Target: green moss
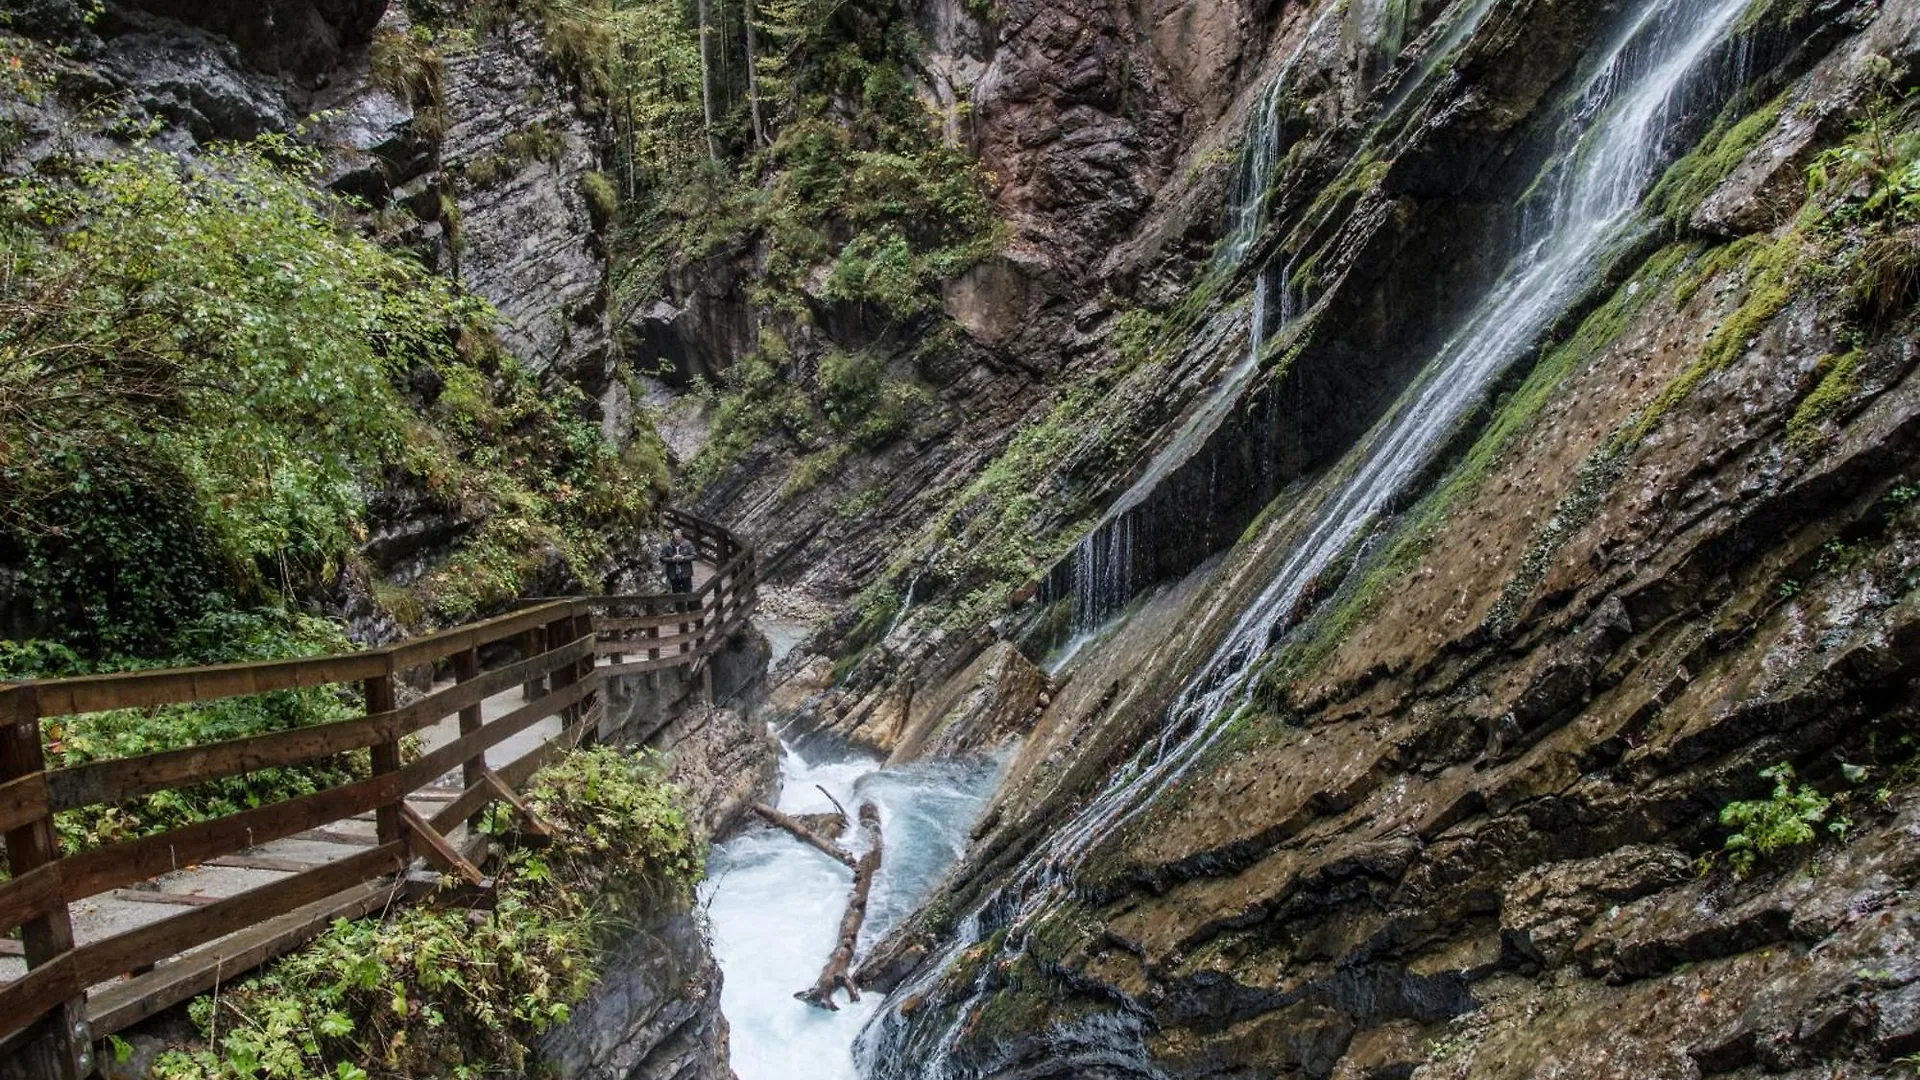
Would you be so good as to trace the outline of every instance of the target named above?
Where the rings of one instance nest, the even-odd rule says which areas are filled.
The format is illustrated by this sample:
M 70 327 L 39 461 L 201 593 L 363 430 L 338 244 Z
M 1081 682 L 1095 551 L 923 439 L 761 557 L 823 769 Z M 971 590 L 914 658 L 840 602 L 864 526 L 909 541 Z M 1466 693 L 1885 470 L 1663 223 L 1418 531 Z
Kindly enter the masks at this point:
M 1750 339 L 1785 307 L 1806 261 L 1811 257 L 1805 238 L 1795 229 L 1772 241 L 1731 245 L 1705 261 L 1719 273 L 1729 265 L 1728 250 L 1745 257 L 1740 271 L 1748 288 L 1740 306 L 1710 335 L 1698 356 L 1649 403 L 1622 424 L 1583 462 L 1574 487 L 1535 534 L 1515 576 L 1507 583 L 1489 618 L 1489 624 L 1504 631 L 1521 615 L 1521 605 L 1550 569 L 1554 556 L 1565 542 L 1592 521 L 1633 454 L 1649 434 L 1708 377 L 1742 355 Z M 1703 281 L 1694 279 L 1688 289 L 1697 290 Z
M 461 167 L 460 174 L 467 182 L 480 187 L 492 186 L 519 173 L 524 166 L 536 162 L 558 162 L 564 154 L 567 144 L 565 134 L 548 128 L 543 122 L 535 122 L 510 133 L 501 140 L 497 149 L 474 159 Z M 611 198 L 610 186 L 606 194 Z
M 790 498 L 813 489 L 825 478 L 838 469 L 850 452 L 850 448 L 842 443 L 809 455 L 801 460 L 795 467 L 783 489 L 783 496 Z
M 1784 110 L 1789 93 L 1784 92 L 1763 107 L 1745 116 L 1739 114 L 1739 102 L 1729 106 L 1696 149 L 1670 167 L 1648 198 L 1647 204 L 1674 227 L 1683 226 L 1705 199 L 1724 182 L 1762 140 L 1775 129 Z
M 1632 421 L 1613 437 L 1616 452 L 1636 445 L 1678 404 L 1686 399 L 1706 377 L 1730 364 L 1746 351 L 1752 338 L 1785 308 L 1804 268 L 1814 256 L 1807 239 L 1797 230 L 1790 230 L 1778 239 L 1753 247 L 1743 272 L 1748 287 L 1744 300 L 1709 337 L 1696 360 Z
M 1823 423 L 1860 389 L 1856 374 L 1862 355 L 1856 350 L 1841 356 L 1827 356 L 1821 361 L 1822 379 L 1799 405 L 1787 425 L 1788 442 L 1796 447 L 1809 448 L 1821 442 Z
M 1127 308 L 1116 320 L 1112 334 L 1113 345 L 1123 368 L 1129 370 L 1153 358 L 1170 344 L 1165 332 L 1167 320 L 1163 315 L 1143 308 Z

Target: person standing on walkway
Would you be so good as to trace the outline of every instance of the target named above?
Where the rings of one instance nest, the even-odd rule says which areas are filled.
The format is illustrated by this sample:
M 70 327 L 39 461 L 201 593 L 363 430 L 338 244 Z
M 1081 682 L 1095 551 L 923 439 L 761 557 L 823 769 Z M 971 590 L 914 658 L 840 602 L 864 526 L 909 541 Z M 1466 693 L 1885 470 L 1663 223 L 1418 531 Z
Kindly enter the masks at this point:
M 686 538 L 683 530 L 675 529 L 670 540 L 660 548 L 659 556 L 670 592 L 682 594 L 691 593 L 693 589 L 694 563 L 697 556 L 697 548 Z

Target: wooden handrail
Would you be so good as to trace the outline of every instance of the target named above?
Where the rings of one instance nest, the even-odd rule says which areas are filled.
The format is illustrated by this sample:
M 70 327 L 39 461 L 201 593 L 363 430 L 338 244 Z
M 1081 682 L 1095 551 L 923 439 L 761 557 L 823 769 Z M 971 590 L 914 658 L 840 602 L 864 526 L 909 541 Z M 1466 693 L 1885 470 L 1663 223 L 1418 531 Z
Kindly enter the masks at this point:
M 258 963 L 325 927 L 313 909 L 366 911 L 371 887 L 419 857 L 478 876 L 442 834 L 480 812 L 564 748 L 592 739 L 605 709 L 599 691 L 607 678 L 679 668 L 698 669 L 750 615 L 758 582 L 754 550 L 714 524 L 672 510 L 666 513 L 718 565 L 703 586 L 689 594 L 553 598 L 528 602 L 506 615 L 390 645 L 342 655 L 0 684 L 0 821 L 15 878 L 0 883 L 0 934 L 23 930 L 29 972 L 0 988 L 0 1055 L 39 1031 L 55 1077 L 77 1080 L 90 1070 L 91 1043 L 109 1032 L 87 1027 L 87 988 L 255 926 L 275 932 L 273 947 L 241 953 Z M 359 684 L 368 708 L 359 718 L 163 752 L 48 769 L 40 754 L 39 720 L 114 709 L 158 707 L 303 687 Z M 377 844 L 357 854 L 102 940 L 74 945 L 68 905 L 185 867 L 370 812 L 378 818 Z M 60 854 L 53 814 L 359 751 L 371 754 L 372 775 L 312 794 L 84 852 Z M 497 771 L 486 766 L 486 750 L 558 714 L 562 733 Z M 401 706 L 392 701 L 396 673 L 449 660 L 457 681 Z M 407 807 L 406 797 L 458 770 L 463 790 L 429 821 Z M 456 715 L 460 734 L 417 760 L 401 762 L 400 739 Z M 188 966 L 178 960 L 139 980 L 168 976 L 152 990 L 156 1009 L 198 992 L 173 973 Z M 114 988 L 108 1024 L 122 1024 L 151 1014 L 124 983 Z M 480 703 L 515 686 L 528 686 L 531 701 L 484 722 Z M 481 671 L 480 649 L 511 646 L 518 658 Z M 616 662 L 628 653 L 647 657 L 632 663 Z M 293 917 L 294 932 L 273 930 Z

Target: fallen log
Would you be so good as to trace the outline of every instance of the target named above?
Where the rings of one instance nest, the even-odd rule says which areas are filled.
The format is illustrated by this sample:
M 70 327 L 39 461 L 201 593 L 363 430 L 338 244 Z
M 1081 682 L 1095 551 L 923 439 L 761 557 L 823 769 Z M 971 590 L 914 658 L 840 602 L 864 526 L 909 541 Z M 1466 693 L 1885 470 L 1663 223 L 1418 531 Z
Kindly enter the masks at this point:
M 751 808 L 754 813 L 770 824 L 780 828 L 846 866 L 857 870 L 857 861 L 852 854 L 832 841 L 821 836 L 796 819 L 764 804 L 754 804 Z
M 839 1011 L 833 996 L 838 989 L 845 988 L 851 1002 L 858 1002 L 860 997 L 857 987 L 849 974 L 860 931 L 863 924 L 874 879 L 881 865 L 883 853 L 882 834 L 878 810 L 873 803 L 864 803 L 860 809 L 860 822 L 869 840 L 869 846 L 856 865 L 853 886 L 841 924 L 837 943 L 816 983 L 811 989 L 796 993 L 795 997 L 817 1007 L 832 1011 Z

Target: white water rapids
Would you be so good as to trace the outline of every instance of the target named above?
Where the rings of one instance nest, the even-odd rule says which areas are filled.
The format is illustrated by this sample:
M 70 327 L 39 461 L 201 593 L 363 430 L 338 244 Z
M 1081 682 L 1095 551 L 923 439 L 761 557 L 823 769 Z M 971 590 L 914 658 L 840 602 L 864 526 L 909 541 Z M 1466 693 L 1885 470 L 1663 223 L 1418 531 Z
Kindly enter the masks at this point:
M 740 1080 L 854 1080 L 858 1075 L 850 1052 L 855 1035 L 881 1003 L 874 993 L 852 1006 L 840 995 L 840 1012 L 826 1012 L 795 999 L 792 994 L 812 986 L 834 945 L 852 878 L 848 869 L 782 832 L 757 828 L 718 847 L 710 860 L 708 880 L 702 891 L 716 954 L 724 975 L 721 1007 L 731 1026 L 731 1064 Z M 781 810 L 797 814 L 828 812 L 834 807 L 814 785 L 825 787 L 852 814 L 863 801 L 873 801 L 881 810 L 885 851 L 861 936 L 862 952 L 923 902 L 939 878 L 961 854 L 970 828 L 1001 773 L 999 762 L 936 762 L 882 770 L 876 758 L 853 752 L 816 750 L 814 759 L 783 741 Z M 859 844 L 856 828 L 841 841 L 857 851 Z

